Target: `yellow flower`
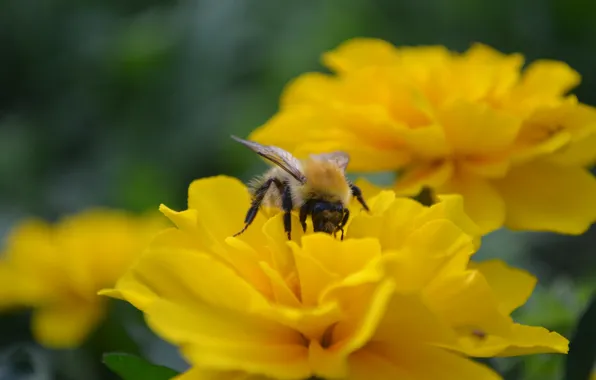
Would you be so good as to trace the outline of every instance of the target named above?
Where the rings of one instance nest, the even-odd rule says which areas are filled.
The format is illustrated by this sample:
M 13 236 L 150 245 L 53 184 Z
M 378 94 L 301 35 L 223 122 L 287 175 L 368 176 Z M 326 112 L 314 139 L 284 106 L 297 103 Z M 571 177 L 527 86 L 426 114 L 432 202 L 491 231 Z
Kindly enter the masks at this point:
M 435 194 L 462 194 L 466 211 L 486 233 L 505 225 L 510 228 L 524 230 L 546 230 L 571 234 L 582 234 L 596 219 L 596 180 L 586 168 L 596 161 L 596 110 L 565 94 L 580 82 L 580 76 L 564 63 L 544 60 L 533 62 L 522 72 L 523 57 L 519 54 L 505 55 L 479 43 L 460 55 L 438 46 L 397 48 L 384 41 L 369 39 L 354 39 L 323 55 L 323 61 L 335 74 L 308 73 L 299 77 L 286 88 L 280 103 L 280 111 L 269 121 L 251 134 L 250 138 L 260 143 L 280 146 L 299 156 L 333 150 L 345 150 L 353 156 L 349 169 L 358 172 L 381 171 L 398 171 L 394 190 L 401 195 L 417 195 L 424 187 L 431 188 Z
M 177 226 L 159 233 L 144 256 L 118 281 L 116 288 L 101 293 L 126 300 L 144 312 L 149 326 L 165 339 L 179 346 L 192 368 L 178 379 L 306 379 L 312 376 L 328 379 L 381 380 L 394 378 L 462 380 L 499 379 L 496 374 L 465 356 L 501 356 L 548 352 L 567 353 L 568 342 L 565 338 L 540 327 L 523 326 L 513 322 L 508 314 L 526 301 L 536 281 L 531 275 L 508 267 L 497 261 L 468 265 L 470 257 L 478 247 L 477 226 L 464 215 L 460 196 L 446 196 L 429 209 L 409 199 L 400 199 L 388 190 L 369 200 L 372 214 L 354 212 L 343 241 L 322 233 L 313 233 L 311 224 L 303 234 L 300 228 L 293 229 L 292 241 L 287 240 L 280 213 L 267 219 L 260 213 L 248 230 L 238 237 L 230 237 L 241 225 L 250 202 L 248 191 L 238 180 L 221 176 L 194 181 L 189 189 L 188 209 L 179 213 L 162 205 L 161 211 Z M 299 226 L 298 215 L 292 215 L 293 226 Z
M 154 217 L 134 217 L 123 212 L 97 209 L 65 218 L 54 225 L 35 219 L 25 221 L 15 228 L 8 238 L 4 253 L 0 258 L 0 309 L 25 307 L 33 308 L 32 331 L 35 337 L 41 344 L 56 348 L 68 348 L 80 345 L 88 335 L 103 318 L 106 304 L 105 299 L 96 295 L 98 290 L 113 285 L 142 251 L 157 232 L 164 227 L 162 220 Z

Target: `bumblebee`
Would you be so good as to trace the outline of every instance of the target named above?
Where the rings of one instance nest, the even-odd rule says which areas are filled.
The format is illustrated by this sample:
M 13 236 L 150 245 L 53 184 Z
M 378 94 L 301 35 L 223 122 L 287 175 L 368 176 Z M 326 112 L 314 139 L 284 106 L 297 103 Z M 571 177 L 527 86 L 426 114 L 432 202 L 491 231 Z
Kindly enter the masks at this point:
M 299 210 L 299 218 L 302 229 L 306 231 L 306 220 L 310 215 L 313 225 L 314 232 L 324 232 L 336 236 L 340 231 L 342 241 L 344 236 L 344 228 L 349 218 L 350 213 L 347 207 L 352 197 L 356 198 L 367 212 L 369 209 L 363 197 L 360 189 L 346 178 L 345 173 L 349 160 L 349 155 L 342 151 L 312 155 L 301 161 L 288 152 L 278 147 L 263 145 L 233 136 L 231 137 L 275 165 L 263 175 L 253 179 L 249 185 L 252 198 L 251 204 L 244 221 L 244 228 L 233 236 L 241 235 L 252 223 L 262 205 L 281 209 L 284 213 L 283 219 L 284 227 L 287 237 L 291 240 L 291 210 Z

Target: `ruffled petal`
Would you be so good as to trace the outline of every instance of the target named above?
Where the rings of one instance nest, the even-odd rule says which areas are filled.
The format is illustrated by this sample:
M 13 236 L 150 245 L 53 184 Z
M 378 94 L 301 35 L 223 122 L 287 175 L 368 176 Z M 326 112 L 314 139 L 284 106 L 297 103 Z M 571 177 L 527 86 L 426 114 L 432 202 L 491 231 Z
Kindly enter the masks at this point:
M 315 374 L 324 378 L 345 378 L 348 374 L 348 358 L 350 354 L 361 348 L 370 341 L 376 330 L 379 323 L 385 314 L 387 305 L 392 296 L 395 289 L 393 281 L 385 281 L 378 284 L 369 283 L 368 286 L 354 288 L 348 293 L 343 294 L 353 297 L 363 292 L 368 295 L 361 303 L 354 302 L 354 307 L 345 302 L 345 308 L 353 308 L 348 320 L 339 321 L 337 325 L 330 328 L 329 339 L 334 343 L 324 350 L 317 342 L 311 342 L 310 353 L 310 362 Z M 348 288 L 344 288 L 335 293 L 340 297 L 340 293 Z
M 380 66 L 390 66 L 398 63 L 399 57 L 398 50 L 391 44 L 385 41 L 379 39 L 363 38 L 354 38 L 342 44 L 335 49 L 323 55 L 323 63 L 331 69 L 339 73 L 347 73 L 371 66 L 371 61 Z
M 510 318 L 501 314 L 498 302 L 489 285 L 482 275 L 476 271 L 467 271 L 458 275 L 454 274 L 435 279 L 423 292 L 430 308 L 448 321 L 450 325 L 457 329 L 477 329 L 485 333 L 491 333 L 497 335 L 507 335 L 511 324 Z
M 378 380 L 393 379 L 416 380 L 501 380 L 500 376 L 487 367 L 458 355 L 439 348 L 414 344 L 403 342 L 399 348 L 382 343 L 375 342 L 370 344 L 366 349 L 357 352 L 350 357 L 350 373 L 348 380 Z
M 117 282 L 115 294 L 111 292 L 105 295 L 114 295 L 127 300 L 143 311 L 158 299 L 164 299 L 176 303 L 189 305 L 189 307 L 203 301 L 235 310 L 242 310 L 246 311 L 267 309 L 267 301 L 263 295 L 241 277 L 230 267 L 204 253 L 179 249 L 161 249 L 157 248 L 149 251 Z
M 265 376 L 261 375 L 250 374 L 238 371 L 221 371 L 205 369 L 205 368 L 194 367 L 189 370 L 173 378 L 172 380 L 271 380 Z
M 242 371 L 261 374 L 280 379 L 293 379 L 297 377 L 308 377 L 309 373 L 307 358 L 307 349 L 300 334 L 286 327 L 266 319 L 244 313 L 230 311 L 205 304 L 202 304 L 191 310 L 184 306 L 160 300 L 149 307 L 146 314 L 148 323 L 157 333 L 182 346 L 184 356 L 194 364 L 203 368 L 221 371 Z
M 514 93 L 516 97 L 520 98 L 524 96 L 540 96 L 545 98 L 561 96 L 580 83 L 581 77 L 578 73 L 566 64 L 561 62 L 546 60 L 538 60 L 530 64 L 523 74 L 520 84 Z
M 504 151 L 514 142 L 521 127 L 521 118 L 491 108 L 485 104 L 475 104 L 470 102 L 458 101 L 440 111 L 439 117 L 444 128 L 447 140 L 453 153 L 459 155 L 482 156 Z
M 429 222 L 418 228 L 403 240 L 403 247 L 397 251 L 391 251 L 385 254 L 389 264 L 387 271 L 397 282 L 398 290 L 405 292 L 421 290 L 433 281 L 440 283 L 443 277 L 462 271 L 466 266 L 470 256 L 475 250 L 472 238 L 451 222 L 447 220 L 438 219 Z M 439 277 L 441 273 L 445 274 Z
M 596 219 L 596 178 L 587 170 L 582 168 L 564 167 L 545 162 L 536 162 L 513 168 L 507 177 L 493 182 L 504 200 L 507 208 L 506 225 L 510 228 L 517 230 L 549 231 L 568 234 L 580 234 L 586 231 Z
M 242 229 L 245 216 L 250 206 L 250 195 L 246 186 L 236 178 L 224 176 L 217 176 L 196 180 L 190 185 L 188 195 L 188 210 L 196 210 L 196 224 L 215 244 L 223 242 L 225 238 L 233 235 Z M 266 219 L 259 213 L 249 228 L 239 238 L 252 243 L 259 241 L 260 230 Z
M 394 187 L 395 192 L 400 195 L 416 195 L 420 193 L 425 186 L 434 189 L 443 186 L 452 177 L 454 170 L 452 162 L 448 161 L 438 161 L 414 166 L 407 169 L 401 174 L 398 177 Z
M 491 260 L 477 263 L 471 262 L 468 268 L 477 270 L 482 274 L 487 281 L 500 305 L 500 310 L 504 315 L 508 315 L 513 311 L 524 304 L 531 295 L 537 281 L 535 277 L 525 271 L 511 267 L 499 260 Z
M 551 332 L 542 327 L 526 326 L 512 323 L 509 330 L 506 334 L 496 335 L 477 335 L 481 330 L 473 330 L 463 335 L 459 342 L 458 346 L 452 348 L 467 355 L 477 357 L 493 357 L 497 356 L 501 357 L 548 353 L 559 353 L 566 354 L 568 350 L 569 341 L 555 332 Z
M 461 175 L 452 178 L 448 183 L 436 190 L 441 194 L 460 194 L 464 200 L 464 207 L 466 212 L 479 227 L 482 234 L 488 233 L 501 227 L 505 219 L 505 203 L 495 188 L 487 181 L 481 178 L 469 175 Z

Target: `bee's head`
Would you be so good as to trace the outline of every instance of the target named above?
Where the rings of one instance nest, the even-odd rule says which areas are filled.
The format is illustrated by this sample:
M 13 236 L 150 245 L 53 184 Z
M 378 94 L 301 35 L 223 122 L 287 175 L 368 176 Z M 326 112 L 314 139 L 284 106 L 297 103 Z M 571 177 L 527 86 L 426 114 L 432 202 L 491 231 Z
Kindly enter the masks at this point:
M 340 227 L 344 214 L 344 206 L 340 203 L 333 203 L 325 201 L 319 201 L 314 204 L 312 210 L 312 214 L 313 228 L 315 232 L 323 232 L 331 234 L 336 232 Z

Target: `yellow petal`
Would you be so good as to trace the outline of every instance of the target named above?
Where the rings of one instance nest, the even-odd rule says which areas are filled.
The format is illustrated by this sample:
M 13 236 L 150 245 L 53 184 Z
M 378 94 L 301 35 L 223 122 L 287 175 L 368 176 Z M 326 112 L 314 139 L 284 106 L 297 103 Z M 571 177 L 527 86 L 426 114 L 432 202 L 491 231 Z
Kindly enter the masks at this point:
M 225 238 L 233 235 L 242 229 L 246 213 L 250 205 L 250 195 L 246 186 L 237 179 L 225 176 L 218 176 L 196 180 L 189 186 L 188 203 L 188 208 L 197 211 L 197 225 L 209 234 L 214 241 L 222 243 Z M 260 230 L 266 218 L 259 213 L 249 228 L 239 238 L 252 244 L 259 241 Z
M 390 272 L 397 282 L 399 291 L 415 291 L 421 289 L 432 281 L 437 279 L 438 274 L 445 269 L 449 272 L 458 268 L 460 272 L 465 268 L 470 256 L 475 250 L 471 237 L 467 235 L 450 221 L 441 219 L 431 221 L 418 228 L 403 241 L 404 249 L 395 252 L 394 260 L 395 264 Z
M 499 304 L 490 287 L 482 275 L 476 271 L 468 271 L 461 274 L 448 276 L 429 285 L 425 291 L 426 299 L 430 308 L 448 321 L 454 328 L 472 326 L 480 329 L 485 332 L 504 335 L 509 331 L 511 320 L 500 313 Z
M 284 109 L 288 107 L 293 107 L 297 105 L 310 104 L 326 104 L 331 102 L 338 96 L 339 84 L 337 79 L 331 76 L 319 73 L 307 73 L 301 75 L 292 81 L 285 87 L 280 100 L 280 108 Z
M 301 304 L 296 294 L 279 272 L 273 269 L 270 265 L 265 262 L 260 262 L 260 266 L 264 273 L 269 279 L 271 284 L 273 295 L 277 303 L 281 305 L 295 308 L 299 308 Z
M 36 340 L 43 345 L 48 347 L 61 349 L 64 348 L 72 348 L 80 346 L 88 336 L 92 332 L 103 317 L 105 312 L 105 306 L 103 302 L 96 303 L 66 304 L 49 305 L 38 309 L 34 311 L 32 321 L 32 331 Z
M 416 226 L 421 226 L 426 223 L 436 219 L 447 219 L 451 221 L 465 233 L 471 237 L 476 247 L 479 248 L 481 231 L 478 225 L 465 213 L 464 202 L 464 198 L 460 195 L 440 195 L 437 202 L 430 207 L 426 208 L 416 217 L 415 222 Z
M 550 160 L 554 163 L 563 166 L 573 166 L 588 167 L 593 166 L 596 162 L 596 133 L 593 133 L 588 136 L 575 142 L 571 143 L 563 149 L 557 152 Z
M 519 54 L 512 54 L 506 55 L 490 47 L 483 44 L 476 43 L 471 46 L 469 50 L 462 55 L 461 66 L 461 70 L 460 77 L 465 87 L 464 88 L 463 96 L 468 96 L 469 99 L 479 100 L 489 98 L 499 98 L 508 92 L 517 82 L 520 76 L 519 70 L 523 64 L 523 56 Z M 475 95 L 473 98 L 469 95 Z
M 432 312 L 424 303 L 423 298 L 419 295 L 394 293 L 387 306 L 386 311 L 377 328 L 373 340 L 376 341 L 386 341 L 390 339 L 398 346 L 400 341 L 404 342 L 411 341 L 433 344 L 452 344 L 456 342 L 457 336 L 449 325 L 437 315 Z
M 459 194 L 463 196 L 465 211 L 478 226 L 482 234 L 486 234 L 501 227 L 505 219 L 505 203 L 495 188 L 487 181 L 481 178 L 469 175 L 460 175 L 453 178 L 447 183 L 438 189 L 438 192 L 442 194 Z
M 347 361 L 349 355 L 367 344 L 375 333 L 379 323 L 385 314 L 386 307 L 394 292 L 395 287 L 392 281 L 385 281 L 378 284 L 367 284 L 367 286 L 351 289 L 351 292 L 343 292 L 346 288 L 336 291 L 336 296 L 344 297 L 349 293 L 353 293 L 348 302 L 355 305 L 345 304 L 350 310 L 349 320 L 344 320 L 331 327 L 329 336 L 332 343 L 328 348 L 324 349 L 318 344 L 311 344 L 309 360 L 315 374 L 324 378 L 345 378 L 348 370 Z M 368 296 L 362 303 L 357 303 L 354 297 L 363 292 Z
M 416 344 L 409 344 L 403 341 L 400 347 L 382 342 L 375 342 L 365 349 L 354 354 L 350 359 L 351 371 L 349 380 L 362 380 L 404 379 L 421 380 L 500 380 L 500 376 L 485 366 L 446 350 L 438 348 Z
M 202 301 L 211 302 L 216 305 L 233 309 L 249 311 L 257 309 L 266 308 L 267 302 L 263 296 L 232 269 L 221 262 L 203 253 L 178 249 L 170 249 L 156 248 L 145 253 L 142 257 L 117 284 L 117 290 L 130 302 L 142 310 L 147 307 L 158 298 L 189 305 L 189 307 Z
M 287 237 L 283 227 L 283 223 L 282 214 L 280 213 L 272 217 L 266 222 L 262 229 L 266 242 L 263 250 L 270 253 L 270 265 L 283 279 L 290 290 L 295 294 L 299 294 L 299 286 L 296 270 L 296 266 L 292 250 L 288 244 Z M 303 232 L 301 227 L 297 216 L 292 213 L 291 225 L 293 226 L 291 237 L 293 242 L 299 242 L 303 236 Z
M 493 181 L 506 204 L 507 210 L 506 225 L 510 228 L 518 230 L 550 231 L 568 234 L 580 234 L 586 231 L 596 219 L 596 179 L 589 171 L 582 168 L 564 167 L 544 162 L 535 162 L 526 165 L 515 167 L 506 178 Z
M 378 237 L 384 250 L 396 249 L 403 246 L 405 238 L 411 233 L 413 221 L 423 212 L 424 207 L 417 202 L 406 198 L 395 198 L 394 192 L 388 191 L 384 191 L 371 200 L 371 213 L 362 212 L 356 215 L 351 222 L 347 234 L 348 238 L 355 238 Z
M 417 195 L 424 187 L 437 188 L 442 186 L 450 179 L 453 174 L 453 164 L 449 161 L 439 161 L 428 164 L 422 164 L 409 168 L 399 175 L 395 184 L 394 189 L 397 194 L 404 195 Z
M 251 373 L 258 373 L 281 379 L 289 379 L 293 376 L 307 377 L 309 373 L 307 358 L 307 349 L 299 333 L 272 321 L 242 313 L 229 311 L 204 304 L 191 311 L 186 307 L 164 301 L 158 301 L 150 306 L 146 313 L 147 322 L 157 333 L 183 346 L 183 355 L 192 363 L 203 368 L 225 371 L 245 371 Z
M 322 142 L 312 142 L 301 144 L 295 151 L 298 157 L 305 156 L 308 154 L 312 154 L 336 151 L 340 150 L 346 152 L 350 155 L 351 159 L 349 170 L 356 172 L 379 172 L 391 170 L 396 170 L 402 167 L 410 161 L 410 155 L 405 151 L 393 148 L 383 148 L 367 145 L 361 140 L 349 144 L 336 140 L 330 140 Z
M 543 97 L 552 97 L 564 95 L 568 91 L 579 84 L 581 78 L 579 74 L 565 63 L 561 62 L 545 60 L 539 60 L 530 64 L 524 72 L 520 85 L 515 94 L 517 97 L 537 95 Z
M 294 259 L 298 276 L 300 279 L 300 292 L 303 305 L 307 307 L 311 307 L 318 304 L 319 295 L 331 285 L 339 280 L 340 276 L 327 269 L 317 260 L 308 253 L 304 251 L 296 244 L 292 242 L 291 246 L 294 254 Z
M 512 323 L 508 332 L 500 335 L 487 335 L 483 337 L 479 337 L 473 334 L 466 334 L 461 338 L 458 346 L 452 348 L 457 351 L 465 353 L 466 355 L 478 357 L 493 357 L 498 356 L 503 357 L 547 353 L 562 353 L 564 354 L 568 352 L 568 340 L 554 332 L 550 332 L 546 329 L 541 327 L 528 326 Z
M 499 354 L 499 356 L 514 356 L 534 354 L 545 353 L 568 353 L 569 347 L 569 341 L 558 333 L 549 331 L 542 327 L 527 326 L 519 324 L 513 324 L 511 334 L 509 338 L 511 341 L 510 346 Z
M 243 372 L 237 371 L 223 371 L 211 370 L 203 368 L 197 367 L 192 367 L 191 369 L 171 379 L 174 380 L 269 380 L 266 376 L 261 375 L 249 374 Z
M 328 271 L 342 278 L 361 270 L 371 261 L 381 256 L 381 247 L 379 241 L 373 238 L 357 239 L 351 239 L 342 241 L 324 233 L 317 233 L 303 237 L 302 242 L 302 250 L 319 263 Z
M 500 305 L 500 310 L 504 315 L 508 315 L 513 311 L 524 304 L 531 295 L 537 281 L 535 277 L 525 271 L 511 267 L 499 260 L 490 260 L 478 263 L 472 262 L 469 264 L 470 269 L 475 269 L 479 271 L 487 281 Z
M 476 155 L 480 156 L 503 151 L 511 145 L 517 136 L 521 126 L 521 119 L 509 114 L 495 110 L 484 104 L 478 104 L 459 101 L 442 110 L 439 114 L 439 118 L 444 128 L 447 140 L 455 154 L 464 155 Z
M 473 175 L 485 178 L 501 178 L 506 175 L 511 165 L 509 158 L 505 153 L 498 153 L 491 156 L 479 156 L 474 157 L 470 156 L 465 159 L 458 162 L 458 169 L 467 174 Z
M 450 147 L 447 140 L 443 126 L 439 124 L 432 124 L 413 129 L 409 128 L 404 128 L 397 131 L 404 142 L 406 149 L 413 153 L 416 157 L 428 160 L 439 160 L 450 153 Z
M 361 69 L 370 65 L 392 65 L 398 62 L 399 56 L 395 47 L 389 43 L 383 40 L 366 38 L 355 38 L 343 43 L 337 48 L 323 55 L 323 61 L 326 66 L 337 72 L 344 73 Z

